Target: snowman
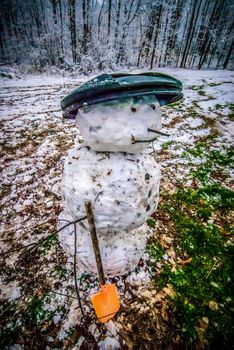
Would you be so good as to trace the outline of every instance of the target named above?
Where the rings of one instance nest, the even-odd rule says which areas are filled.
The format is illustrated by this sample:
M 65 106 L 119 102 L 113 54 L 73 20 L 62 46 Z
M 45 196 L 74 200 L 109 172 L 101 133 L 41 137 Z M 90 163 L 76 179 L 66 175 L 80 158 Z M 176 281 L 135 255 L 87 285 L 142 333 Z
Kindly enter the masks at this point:
M 65 220 L 72 222 L 85 216 L 85 201 L 91 200 L 104 272 L 107 277 L 122 275 L 133 270 L 137 266 L 146 246 L 148 234 L 147 220 L 155 210 L 159 199 L 160 167 L 150 155 L 145 151 L 149 144 L 161 134 L 162 120 L 160 106 L 176 101 L 182 97 L 182 85 L 179 81 L 172 77 L 157 73 L 151 73 L 134 74 L 118 73 L 101 75 L 84 84 L 63 99 L 61 103 L 65 118 L 75 119 L 77 126 L 85 140 L 83 144 L 74 146 L 68 153 L 65 162 L 62 183 L 63 210 L 59 217 L 60 227 Z M 96 263 L 91 240 L 88 223 L 84 221 L 76 223 L 77 241 L 77 262 L 80 271 L 92 272 L 96 273 Z M 74 225 L 70 225 L 59 232 L 59 240 L 67 255 L 68 259 L 72 261 L 74 253 Z

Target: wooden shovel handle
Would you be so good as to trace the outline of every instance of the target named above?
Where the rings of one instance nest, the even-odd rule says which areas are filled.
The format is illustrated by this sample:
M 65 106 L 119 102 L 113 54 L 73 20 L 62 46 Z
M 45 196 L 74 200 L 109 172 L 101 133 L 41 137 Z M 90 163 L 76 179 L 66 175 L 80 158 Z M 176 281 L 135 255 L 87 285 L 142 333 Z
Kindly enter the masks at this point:
M 92 243 L 96 261 L 99 279 L 100 285 L 105 285 L 105 279 L 103 267 L 101 257 L 98 241 L 95 224 L 94 222 L 94 218 L 93 214 L 92 205 L 90 201 L 85 201 L 85 205 L 90 231 Z

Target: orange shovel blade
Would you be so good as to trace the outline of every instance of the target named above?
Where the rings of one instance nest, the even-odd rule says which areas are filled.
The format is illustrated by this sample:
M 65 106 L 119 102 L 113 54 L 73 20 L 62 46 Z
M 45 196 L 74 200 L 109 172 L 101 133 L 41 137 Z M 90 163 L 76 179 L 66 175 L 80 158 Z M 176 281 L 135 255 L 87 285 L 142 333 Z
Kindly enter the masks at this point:
M 91 301 L 92 303 L 97 316 L 99 318 L 100 322 L 104 323 L 111 319 L 119 309 L 120 308 L 120 304 L 116 286 L 115 284 L 111 284 L 109 285 L 105 285 L 101 286 L 101 290 L 91 296 Z

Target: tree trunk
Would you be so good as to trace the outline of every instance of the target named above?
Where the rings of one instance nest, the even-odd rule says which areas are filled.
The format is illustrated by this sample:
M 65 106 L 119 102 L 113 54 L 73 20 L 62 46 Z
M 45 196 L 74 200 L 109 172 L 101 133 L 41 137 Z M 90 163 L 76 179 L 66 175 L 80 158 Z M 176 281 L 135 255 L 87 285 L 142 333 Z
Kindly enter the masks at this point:
M 185 48 L 184 53 L 181 64 L 181 68 L 185 68 L 191 45 L 193 38 L 194 33 L 198 17 L 199 14 L 202 1 L 203 0 L 195 0 L 193 10 L 189 27 L 189 31 Z
M 118 0 L 117 6 L 116 17 L 115 35 L 114 40 L 114 45 L 115 49 L 117 48 L 118 36 L 119 32 L 120 18 L 121 4 L 121 0 Z
M 64 51 L 63 36 L 63 20 L 62 11 L 61 0 L 59 0 L 59 8 L 60 24 L 60 43 L 62 56 L 62 60 L 64 60 Z
M 229 48 L 227 55 L 223 64 L 223 69 L 226 69 L 227 67 L 232 54 L 234 45 L 234 40 L 232 40 L 232 42 Z
M 158 8 L 157 23 L 155 27 L 155 30 L 153 42 L 153 48 L 151 56 L 150 65 L 150 69 L 154 68 L 153 67 L 154 58 L 156 49 L 157 42 L 159 30 L 161 17 L 162 9 L 162 5 L 159 5 Z
M 77 61 L 77 46 L 76 27 L 76 9 L 75 11 L 76 0 L 69 0 L 69 22 L 71 42 L 71 46 L 72 52 L 73 62 L 76 63 Z
M 112 0 L 108 0 L 108 26 L 107 39 L 109 43 L 111 28 L 111 18 L 112 4 Z
M 100 30 L 103 16 L 103 12 L 105 1 L 106 0 L 103 0 L 101 8 L 99 13 L 98 20 L 98 40 L 100 37 Z

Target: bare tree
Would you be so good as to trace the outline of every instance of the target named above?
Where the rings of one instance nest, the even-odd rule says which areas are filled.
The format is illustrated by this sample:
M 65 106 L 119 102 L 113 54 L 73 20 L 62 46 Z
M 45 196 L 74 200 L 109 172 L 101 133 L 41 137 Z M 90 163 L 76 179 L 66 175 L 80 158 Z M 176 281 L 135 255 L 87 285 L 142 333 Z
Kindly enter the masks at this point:
M 76 4 L 76 0 L 69 0 L 69 25 L 71 42 L 71 46 L 73 62 L 76 63 L 77 61 L 77 44 L 76 25 L 76 10 L 75 6 Z
M 107 33 L 108 37 L 108 41 L 109 41 L 111 30 L 111 16 L 112 12 L 111 14 L 112 10 L 112 0 L 108 0 L 108 31 Z
M 117 57 L 117 63 L 122 63 L 124 59 L 126 46 L 126 39 L 128 35 L 129 29 L 130 24 L 132 23 L 138 14 L 140 8 L 141 0 L 131 0 L 129 7 L 127 7 L 127 3 L 125 3 L 124 10 L 124 22 L 122 26 L 123 27 L 119 50 Z M 135 4 L 135 10 L 133 10 L 134 6 Z
M 65 62 L 70 62 L 93 65 L 101 69 L 111 67 L 116 64 L 126 66 L 137 66 L 153 68 L 158 66 L 191 67 L 203 68 L 207 67 L 220 68 L 233 68 L 233 6 L 233 0 L 148 0 L 79 0 L 1 0 L 0 35 L 0 43 L 1 63 L 22 63 L 26 62 L 39 67 L 46 65 L 59 65 Z
M 202 0 L 194 0 L 192 8 L 192 13 L 190 21 L 188 28 L 188 32 L 186 42 L 185 48 L 183 54 L 182 60 L 180 66 L 181 68 L 185 68 L 189 53 L 192 43 L 194 33 L 200 10 L 202 2 Z

